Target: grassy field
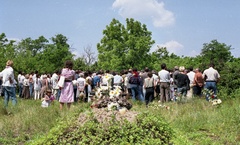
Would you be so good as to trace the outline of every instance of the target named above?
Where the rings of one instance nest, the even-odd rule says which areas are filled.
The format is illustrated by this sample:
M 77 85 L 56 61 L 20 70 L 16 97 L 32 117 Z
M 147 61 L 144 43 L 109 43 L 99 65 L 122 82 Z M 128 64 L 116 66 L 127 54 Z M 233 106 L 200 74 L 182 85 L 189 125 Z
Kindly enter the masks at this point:
M 162 116 L 176 132 L 174 139 L 175 144 L 180 144 L 207 145 L 211 144 L 218 145 L 224 144 L 228 145 L 236 144 L 240 144 L 240 98 L 224 100 L 220 106 L 213 106 L 208 102 L 200 98 L 195 98 L 184 103 L 178 103 L 172 102 L 164 104 L 170 108 L 163 107 L 159 107 L 157 102 L 152 103 L 147 109 L 144 104 L 134 103 L 132 110 L 135 110 L 139 112 L 143 112 L 147 110 L 152 112 L 156 115 Z M 66 107 L 61 111 L 59 109 L 59 103 L 57 102 L 48 108 L 41 108 L 41 101 L 18 99 L 18 106 L 12 107 L 10 101 L 7 112 L 1 107 L 0 114 L 0 144 L 24 144 L 31 140 L 36 139 L 48 133 L 50 129 L 57 125 L 59 120 L 63 121 L 73 114 L 79 113 L 83 109 L 90 108 L 88 103 L 74 104 L 69 111 Z M 0 102 L 2 105 L 4 100 L 1 97 Z M 6 113 L 10 112 L 10 114 Z

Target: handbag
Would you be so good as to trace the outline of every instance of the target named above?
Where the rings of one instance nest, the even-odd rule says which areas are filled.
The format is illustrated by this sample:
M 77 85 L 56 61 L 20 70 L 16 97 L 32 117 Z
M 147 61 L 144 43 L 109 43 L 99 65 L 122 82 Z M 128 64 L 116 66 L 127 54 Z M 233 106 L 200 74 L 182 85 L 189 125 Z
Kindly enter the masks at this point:
M 60 78 L 57 85 L 62 88 L 63 86 L 64 88 L 65 77 L 64 76 L 60 76 Z

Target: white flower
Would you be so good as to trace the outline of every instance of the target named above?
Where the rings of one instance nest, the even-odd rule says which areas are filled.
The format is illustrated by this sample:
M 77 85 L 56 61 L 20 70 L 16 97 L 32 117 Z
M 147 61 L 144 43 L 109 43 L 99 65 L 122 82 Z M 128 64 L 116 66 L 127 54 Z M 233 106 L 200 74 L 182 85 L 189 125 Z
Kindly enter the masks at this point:
M 115 92 L 114 90 L 111 90 L 109 93 L 110 98 L 114 98 Z
M 114 96 L 118 97 L 121 93 L 121 90 L 117 89 L 115 89 L 114 92 Z
M 107 106 L 109 111 L 112 110 L 113 110 L 114 107 L 116 107 L 116 109 L 119 108 L 119 104 L 118 103 L 110 102 L 109 102 Z
M 97 91 L 96 90 L 95 95 L 97 98 L 101 98 L 102 96 L 102 95 L 101 91 Z
M 221 104 L 222 103 L 221 99 L 217 99 L 217 104 Z
M 127 112 L 127 108 L 124 107 L 124 108 L 119 109 L 119 113 L 123 115 L 124 114 Z
M 110 88 L 107 86 L 101 86 L 100 89 L 101 87 L 101 91 L 106 91 Z
M 217 101 L 217 99 L 214 99 L 212 102 L 213 107 L 214 106 L 218 104 Z

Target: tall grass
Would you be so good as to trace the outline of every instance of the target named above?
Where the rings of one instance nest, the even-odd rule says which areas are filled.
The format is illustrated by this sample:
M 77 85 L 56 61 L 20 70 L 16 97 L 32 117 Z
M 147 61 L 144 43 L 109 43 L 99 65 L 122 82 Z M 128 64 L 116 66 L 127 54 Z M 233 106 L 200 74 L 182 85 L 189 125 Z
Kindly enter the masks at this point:
M 156 115 L 162 116 L 171 126 L 175 131 L 175 144 L 180 145 L 190 144 L 197 145 L 212 145 L 224 144 L 228 145 L 236 144 L 240 144 L 240 98 L 235 98 L 223 100 L 222 104 L 219 106 L 213 106 L 208 102 L 202 98 L 194 98 L 185 103 L 178 103 L 172 102 L 164 104 L 170 107 L 170 109 L 166 109 L 165 107 L 155 108 L 154 105 L 160 105 L 156 102 L 153 102 L 147 109 L 145 105 L 138 103 L 134 103 L 132 110 L 136 110 L 139 112 L 143 112 L 147 110 L 152 112 Z M 78 113 L 85 109 L 89 109 L 89 104 L 82 103 L 73 105 L 70 110 L 65 109 L 60 111 L 58 102 L 48 108 L 41 108 L 41 101 L 28 100 L 18 99 L 18 105 L 14 107 L 11 106 L 11 101 L 8 109 L 12 114 L 5 114 L 3 110 L 0 111 L 0 144 L 23 144 L 28 141 L 46 135 L 56 124 L 57 126 L 59 120 L 63 120 L 74 113 Z M 3 99 L 0 99 L 0 101 L 3 105 Z
M 165 104 L 171 107 L 168 111 L 164 108 L 158 110 L 151 108 L 153 112 L 164 117 L 176 131 L 178 136 L 182 136 L 188 140 L 188 144 L 200 145 L 209 144 L 240 144 L 240 98 L 234 99 L 224 100 L 220 106 L 214 106 L 209 102 L 208 102 L 203 99 L 195 98 L 185 103 L 181 104 L 177 103 L 171 103 Z M 175 144 L 184 144 L 186 143 L 178 142 Z
M 61 112 L 59 108 L 59 103 L 55 101 L 50 107 L 46 108 L 42 108 L 41 105 L 41 101 L 39 100 L 33 100 L 19 99 L 18 97 L 18 104 L 15 106 L 11 106 L 11 102 L 9 102 L 9 106 L 6 111 L 1 106 L 0 117 L 0 144 L 20 144 L 32 139 L 33 137 L 36 138 L 47 133 L 52 127 L 58 124 L 58 119 L 63 119 L 77 110 L 79 110 L 79 105 L 75 105 L 70 108 L 70 110 L 69 111 L 65 105 L 65 107 Z M 3 99 L 1 97 L 0 101 L 2 105 L 3 103 Z

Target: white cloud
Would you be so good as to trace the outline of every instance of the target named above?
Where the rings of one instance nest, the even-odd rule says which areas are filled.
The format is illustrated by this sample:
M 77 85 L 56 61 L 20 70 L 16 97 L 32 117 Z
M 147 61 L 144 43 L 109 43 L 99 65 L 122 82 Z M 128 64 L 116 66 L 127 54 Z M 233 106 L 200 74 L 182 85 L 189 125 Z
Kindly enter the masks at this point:
M 7 38 L 9 42 L 11 40 L 15 41 L 15 43 L 17 43 L 21 42 L 21 39 L 17 38 Z
M 119 13 L 122 17 L 127 18 L 147 19 L 151 19 L 152 22 L 155 27 L 163 27 L 168 26 L 174 24 L 175 20 L 174 15 L 171 11 L 165 9 L 164 6 L 164 2 L 159 2 L 156 0 L 115 0 L 115 1 L 112 5 L 113 8 L 115 9 L 119 9 Z
M 159 44 L 156 46 L 161 47 L 166 47 L 169 53 L 173 53 L 177 55 L 181 55 L 181 51 L 183 50 L 184 46 L 178 42 L 176 41 L 170 40 L 172 41 L 167 42 L 164 44 Z

